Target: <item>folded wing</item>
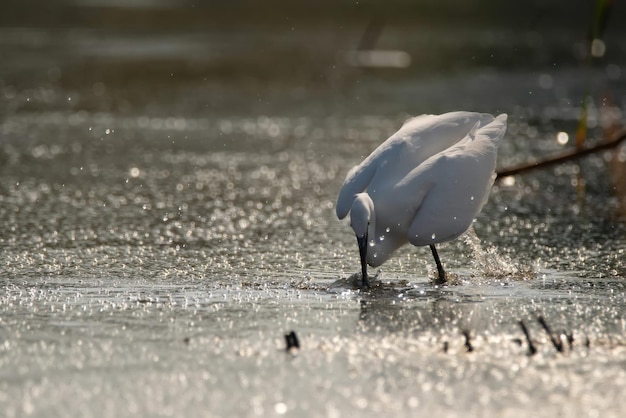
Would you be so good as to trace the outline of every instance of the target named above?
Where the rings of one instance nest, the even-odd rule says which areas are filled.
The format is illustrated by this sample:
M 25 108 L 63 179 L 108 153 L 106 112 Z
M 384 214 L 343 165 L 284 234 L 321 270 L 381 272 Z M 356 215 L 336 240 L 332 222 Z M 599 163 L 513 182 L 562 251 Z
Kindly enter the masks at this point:
M 491 115 L 472 112 L 452 112 L 441 115 L 423 115 L 410 119 L 394 134 L 376 149 L 360 164 L 350 170 L 339 193 L 336 206 L 336 213 L 339 219 L 343 219 L 349 212 L 355 195 L 367 190 L 373 196 L 381 189 L 391 187 L 430 157 L 447 149 L 464 138 L 475 126 L 484 126 L 495 119 Z
M 506 115 L 501 115 L 485 126 L 479 126 L 455 145 L 432 157 L 408 175 L 399 186 L 407 188 L 411 185 L 419 185 L 430 184 L 428 191 L 419 201 L 414 203 L 415 214 L 407 232 L 407 238 L 414 245 L 427 245 L 454 239 L 467 230 L 487 200 L 493 181 L 498 147 L 506 129 Z

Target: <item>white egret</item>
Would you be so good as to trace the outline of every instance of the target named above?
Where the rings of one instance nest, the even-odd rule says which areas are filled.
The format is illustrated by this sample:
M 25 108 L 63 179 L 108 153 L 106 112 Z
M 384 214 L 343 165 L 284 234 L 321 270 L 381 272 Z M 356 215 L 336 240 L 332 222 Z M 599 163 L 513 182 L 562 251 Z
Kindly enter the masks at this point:
M 340 220 L 350 214 L 350 223 L 357 237 L 361 262 L 362 284 L 368 287 L 367 264 L 373 267 L 381 266 L 397 249 L 407 243 L 417 246 L 429 246 L 437 266 L 439 282 L 446 281 L 446 275 L 434 244 L 455 239 L 468 229 L 486 201 L 495 177 L 497 150 L 506 130 L 507 114 L 495 117 L 489 114 L 469 112 L 451 112 L 440 115 L 422 115 L 411 119 L 360 163 L 349 171 L 337 198 L 336 213 Z

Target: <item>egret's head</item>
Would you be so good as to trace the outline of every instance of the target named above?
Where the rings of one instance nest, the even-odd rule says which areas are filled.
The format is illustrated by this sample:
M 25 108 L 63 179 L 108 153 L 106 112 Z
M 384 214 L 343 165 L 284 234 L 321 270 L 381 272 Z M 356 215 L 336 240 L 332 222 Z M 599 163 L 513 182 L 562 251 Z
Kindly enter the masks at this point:
M 373 202 L 367 193 L 360 193 L 355 196 L 350 212 L 350 224 L 355 233 L 358 238 L 363 238 L 367 236 L 370 221 L 373 211 Z

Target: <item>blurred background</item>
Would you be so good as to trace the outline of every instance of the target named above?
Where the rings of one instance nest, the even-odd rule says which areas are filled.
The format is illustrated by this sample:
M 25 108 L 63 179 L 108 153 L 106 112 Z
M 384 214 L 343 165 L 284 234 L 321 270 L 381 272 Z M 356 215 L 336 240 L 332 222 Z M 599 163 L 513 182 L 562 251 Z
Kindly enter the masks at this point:
M 4 97 L 1 111 L 8 112 L 54 106 L 58 109 L 120 112 L 125 115 L 140 112 L 163 115 L 264 114 L 409 113 L 438 112 L 452 108 L 476 107 L 491 111 L 551 107 L 578 107 L 589 88 L 597 95 L 609 93 L 612 104 L 624 107 L 623 58 L 626 54 L 622 24 L 626 8 L 618 2 L 610 9 L 607 29 L 600 34 L 605 47 L 589 75 L 587 60 L 590 38 L 598 20 L 595 0 L 530 1 L 462 0 L 380 1 L 266 1 L 82 0 L 26 1 L 6 0 L 0 5 L 1 47 L 0 87 Z M 383 54 L 367 54 L 373 50 Z

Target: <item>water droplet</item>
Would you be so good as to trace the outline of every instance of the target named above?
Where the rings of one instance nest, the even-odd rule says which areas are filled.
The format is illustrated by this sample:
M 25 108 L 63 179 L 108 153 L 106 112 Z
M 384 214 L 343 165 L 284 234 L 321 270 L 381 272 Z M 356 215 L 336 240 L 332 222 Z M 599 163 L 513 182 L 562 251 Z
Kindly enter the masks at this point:
M 389 231 L 390 233 L 390 229 L 388 226 L 385 231 L 388 233 Z
M 379 237 L 379 241 L 384 241 L 385 237 L 386 236 L 382 235 Z
M 612 80 L 616 80 L 620 78 L 621 74 L 621 69 L 619 65 L 614 64 L 611 64 L 607 65 L 606 70 L 608 77 Z
M 372 247 L 376 246 L 375 245 L 375 244 L 374 240 L 370 240 L 369 242 L 369 246 Z
M 475 198 L 474 196 L 471 196 L 470 199 L 471 200 L 473 201 Z
M 502 180 L 502 184 L 505 186 L 510 187 L 515 185 L 516 181 L 514 176 L 507 176 Z
M 431 237 L 434 241 L 436 239 L 436 235 L 434 232 Z
M 538 81 L 538 83 L 542 89 L 551 89 L 553 86 L 553 79 L 551 75 L 547 74 L 544 73 L 539 76 Z
M 288 410 L 288 408 L 286 404 L 282 402 L 277 402 L 274 407 L 275 411 L 278 415 L 284 415 Z
M 603 40 L 599 39 L 595 39 L 592 41 L 591 48 L 591 54 L 592 56 L 597 58 L 602 57 L 605 55 L 606 50 L 606 46 Z

